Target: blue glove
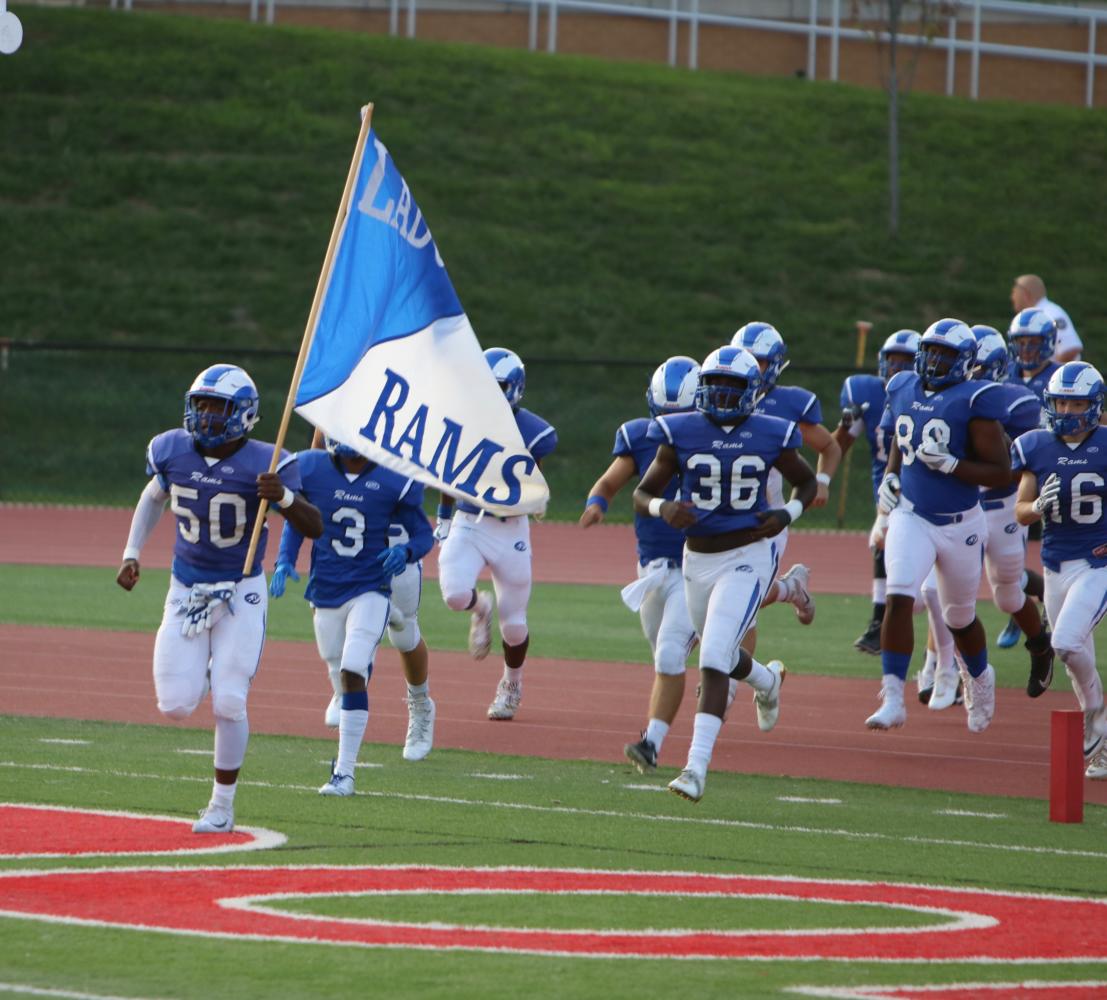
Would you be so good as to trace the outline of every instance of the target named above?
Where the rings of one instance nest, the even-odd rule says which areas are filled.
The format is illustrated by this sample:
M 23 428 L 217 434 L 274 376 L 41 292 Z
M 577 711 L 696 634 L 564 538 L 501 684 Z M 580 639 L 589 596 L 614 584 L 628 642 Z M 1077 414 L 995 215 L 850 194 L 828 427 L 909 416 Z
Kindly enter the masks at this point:
M 279 598 L 284 594 L 288 576 L 298 582 L 300 577 L 293 565 L 284 560 L 278 560 L 272 575 L 269 587 L 269 592 L 272 597 Z
M 383 571 L 390 577 L 394 576 L 402 572 L 406 568 L 410 551 L 407 545 L 398 545 L 385 550 L 378 554 L 377 560 L 381 563 Z

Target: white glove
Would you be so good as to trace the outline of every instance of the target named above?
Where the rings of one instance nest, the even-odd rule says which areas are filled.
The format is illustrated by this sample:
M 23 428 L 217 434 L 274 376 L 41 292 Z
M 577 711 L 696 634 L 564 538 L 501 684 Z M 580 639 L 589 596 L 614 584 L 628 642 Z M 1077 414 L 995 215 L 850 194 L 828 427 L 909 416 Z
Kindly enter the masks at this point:
M 921 444 L 916 451 L 916 457 L 929 468 L 942 474 L 951 474 L 959 463 L 959 459 L 953 456 L 949 451 L 948 444 L 931 439 L 928 439 Z
M 868 542 L 870 549 L 883 549 L 888 523 L 888 515 L 883 513 L 878 513 L 870 532 Z
M 213 583 L 197 583 L 191 588 L 187 604 L 182 607 L 179 613 L 184 616 L 181 632 L 186 638 L 192 638 L 212 627 L 214 614 L 221 605 L 225 604 L 229 613 L 233 614 L 233 599 L 236 585 L 234 581 L 222 581 Z
M 901 489 L 899 476 L 894 473 L 886 473 L 878 489 L 877 504 L 878 513 L 886 515 L 896 508 L 900 501 Z
M 444 541 L 448 536 L 451 524 L 451 519 L 445 519 L 438 517 L 436 520 L 433 535 L 434 539 L 440 543 Z
M 1033 511 L 1037 514 L 1042 515 L 1048 507 L 1056 503 L 1059 499 L 1062 485 L 1059 474 L 1054 472 L 1041 485 L 1039 495 L 1032 504 Z

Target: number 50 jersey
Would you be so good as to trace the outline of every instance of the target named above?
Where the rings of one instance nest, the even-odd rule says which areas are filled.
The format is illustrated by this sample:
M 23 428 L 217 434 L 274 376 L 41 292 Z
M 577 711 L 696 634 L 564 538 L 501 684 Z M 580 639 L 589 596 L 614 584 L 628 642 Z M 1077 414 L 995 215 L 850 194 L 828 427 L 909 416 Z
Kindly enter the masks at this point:
M 656 417 L 646 433 L 650 441 L 671 446 L 677 452 L 681 479 L 679 499 L 692 502 L 697 521 L 685 531 L 687 535 L 713 535 L 758 526 L 758 512 L 769 509 L 765 490 L 769 472 L 783 451 L 801 447 L 802 437 L 795 422 L 755 413 L 737 425 L 719 426 L 700 413 L 695 411 Z
M 998 383 L 969 381 L 953 384 L 933 393 L 925 390 L 919 375 L 912 371 L 903 371 L 894 375 L 887 385 L 887 402 L 881 425 L 892 446 L 898 447 L 902 457 L 899 475 L 904 497 L 919 511 L 925 514 L 957 513 L 976 507 L 981 488 L 950 475 L 937 472 L 916 459 L 916 451 L 924 440 L 934 440 L 947 445 L 951 454 L 959 459 L 975 457 L 970 454 L 969 424 L 972 419 L 1003 420 L 1006 416 L 1006 399 Z

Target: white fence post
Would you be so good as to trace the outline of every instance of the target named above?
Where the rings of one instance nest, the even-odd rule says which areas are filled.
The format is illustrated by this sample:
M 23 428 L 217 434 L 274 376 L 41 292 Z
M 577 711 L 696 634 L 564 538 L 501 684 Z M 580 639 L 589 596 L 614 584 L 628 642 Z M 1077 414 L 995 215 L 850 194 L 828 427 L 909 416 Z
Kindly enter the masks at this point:
M 529 7 L 528 34 L 528 47 L 529 51 L 536 51 L 537 45 L 538 23 L 538 7 L 537 0 L 531 0 Z
M 948 22 L 948 36 L 950 44 L 947 51 L 946 80 L 946 96 L 953 96 L 955 87 L 956 40 L 957 34 L 957 22 L 956 15 L 952 15 Z
M 412 39 L 416 37 L 416 0 L 408 0 L 407 17 L 407 37 Z
M 548 15 L 547 46 L 547 52 L 552 54 L 557 52 L 557 27 L 558 11 L 557 0 L 550 0 L 550 5 Z
M 250 0 L 250 11 L 249 18 L 252 23 L 256 23 L 258 19 L 258 0 Z M 112 0 L 112 5 L 114 8 L 115 0 Z
M 840 0 L 832 0 L 832 28 L 830 62 L 830 81 L 838 82 L 840 31 Z
M 689 28 L 689 68 L 693 70 L 698 70 L 698 41 L 699 19 L 699 0 L 691 0 L 690 13 L 691 16 Z
M 679 4 L 679 0 L 671 0 L 670 9 L 671 15 L 669 21 L 668 46 L 668 63 L 671 68 L 675 68 L 677 64 L 678 30 L 679 22 L 677 15 Z
M 818 16 L 818 0 L 810 0 L 809 11 L 809 24 L 806 77 L 810 82 L 816 79 L 817 45 L 818 36 L 816 31 Z
M 981 27 L 981 7 L 980 0 L 975 0 L 973 15 L 973 35 L 971 61 L 970 96 L 972 100 L 977 100 L 979 92 L 979 74 Z
M 389 9 L 389 32 L 390 36 L 397 36 L 399 31 L 399 0 L 390 0 Z
M 1086 69 L 1086 86 L 1085 103 L 1088 108 L 1093 107 L 1094 101 L 1095 66 L 1097 20 L 1094 16 L 1089 18 L 1089 40 L 1088 53 L 1089 57 Z
M 273 25 L 275 22 L 275 0 L 266 0 L 266 21 L 267 25 Z M 131 0 L 126 0 L 129 4 Z

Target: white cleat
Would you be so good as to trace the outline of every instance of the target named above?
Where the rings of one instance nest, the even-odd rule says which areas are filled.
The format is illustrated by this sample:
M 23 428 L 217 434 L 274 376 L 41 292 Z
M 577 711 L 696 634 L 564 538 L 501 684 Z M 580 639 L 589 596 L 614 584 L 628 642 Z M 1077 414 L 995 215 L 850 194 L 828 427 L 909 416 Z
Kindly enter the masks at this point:
M 1094 739 L 1107 737 L 1107 705 L 1085 713 L 1084 728 L 1086 741 Z
M 490 595 L 485 591 L 478 591 L 477 599 L 471 611 L 471 619 L 469 637 L 469 650 L 474 659 L 481 660 L 487 656 L 491 647 L 491 635 L 492 601 Z
M 706 776 L 686 767 L 681 774 L 667 785 L 668 789 L 675 794 L 687 800 L 696 803 L 703 798 Z
M 199 820 L 195 822 L 192 829 L 194 833 L 207 834 L 211 833 L 220 834 L 231 833 L 234 828 L 234 817 L 233 808 L 223 808 L 210 804 L 201 812 Z
M 436 709 L 434 701 L 427 695 L 416 697 L 407 697 L 409 720 L 405 742 L 402 754 L 404 760 L 413 761 L 420 761 L 428 756 L 433 746 L 433 738 Z
M 882 703 L 881 707 L 866 720 L 866 725 L 869 729 L 883 731 L 903 726 L 906 721 L 906 711 L 903 697 L 904 681 L 893 675 L 884 675 L 880 695 Z
M 919 700 L 923 705 L 928 705 L 933 692 L 935 680 L 936 668 L 934 662 L 928 662 L 920 670 L 916 676 L 916 680 Z
M 794 606 L 797 618 L 801 624 L 808 625 L 812 623 L 815 617 L 816 609 L 815 602 L 808 589 L 810 570 L 805 564 L 794 564 L 781 578 L 781 582 L 789 581 L 791 585 L 791 596 L 789 600 Z
M 1088 779 L 1096 780 L 1107 779 L 1107 740 L 1101 738 L 1098 749 L 1087 759 L 1085 775 Z
M 348 797 L 354 795 L 354 779 L 352 775 L 341 775 L 334 773 L 328 782 L 318 789 L 320 795 L 335 797 Z
M 986 730 L 993 718 L 995 709 L 995 673 L 993 667 L 989 664 L 984 672 L 977 679 L 967 675 L 964 691 L 964 703 L 967 714 L 967 725 L 970 732 L 978 733 Z
M 337 729 L 340 724 L 342 695 L 336 693 L 332 697 L 325 711 L 324 721 L 326 726 L 330 728 Z
M 488 718 L 494 720 L 510 720 L 514 718 L 521 701 L 521 683 L 501 679 L 497 687 L 495 696 L 487 711 Z
M 934 676 L 933 689 L 928 704 L 929 709 L 936 711 L 947 709 L 956 703 L 957 690 L 960 679 L 960 674 L 954 665 L 947 669 L 937 668 Z
M 759 729 L 764 732 L 769 732 L 774 728 L 778 720 L 780 711 L 780 693 L 783 681 L 786 674 L 786 669 L 778 659 L 767 662 L 766 667 L 774 676 L 772 687 L 767 692 L 755 691 L 753 698 L 757 714 Z

